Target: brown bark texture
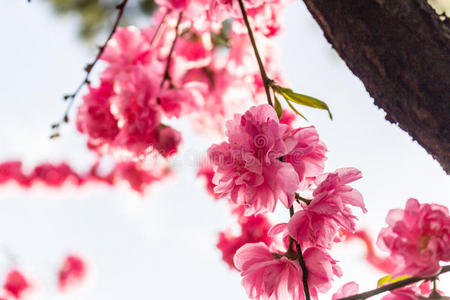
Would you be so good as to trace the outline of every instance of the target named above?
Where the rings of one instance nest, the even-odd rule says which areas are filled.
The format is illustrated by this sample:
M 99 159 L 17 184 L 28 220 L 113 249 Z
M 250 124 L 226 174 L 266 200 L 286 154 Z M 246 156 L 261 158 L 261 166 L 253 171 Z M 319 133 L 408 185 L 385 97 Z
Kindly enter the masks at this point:
M 322 29 L 326 37 L 353 73 L 360 78 L 369 93 L 374 99 L 375 104 L 386 112 L 386 119 L 403 129 L 440 163 L 446 173 L 450 173 L 449 139 L 450 85 L 450 24 L 449 19 L 442 20 L 428 4 L 425 0 L 303 0 L 309 10 Z

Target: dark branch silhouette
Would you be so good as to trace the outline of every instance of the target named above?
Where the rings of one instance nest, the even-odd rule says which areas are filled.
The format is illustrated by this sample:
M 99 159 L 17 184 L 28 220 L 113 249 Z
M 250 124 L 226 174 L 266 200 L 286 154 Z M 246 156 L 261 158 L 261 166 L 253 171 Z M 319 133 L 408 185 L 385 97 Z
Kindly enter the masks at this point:
M 89 78 L 90 74 L 94 67 L 100 59 L 108 43 L 111 39 L 117 29 L 126 7 L 128 0 L 124 0 L 116 6 L 118 13 L 115 21 L 111 31 L 108 37 L 102 46 L 99 47 L 99 50 L 93 62 L 89 63 L 84 69 L 86 72 L 85 78 L 83 80 L 72 94 L 65 95 L 63 98 L 68 102 L 65 112 L 61 121 L 52 125 L 51 128 L 57 131 L 51 135 L 50 138 L 55 138 L 59 136 L 58 129 L 62 123 L 68 123 L 69 119 L 68 115 L 73 104 L 77 96 L 81 90 L 85 85 L 90 83 Z

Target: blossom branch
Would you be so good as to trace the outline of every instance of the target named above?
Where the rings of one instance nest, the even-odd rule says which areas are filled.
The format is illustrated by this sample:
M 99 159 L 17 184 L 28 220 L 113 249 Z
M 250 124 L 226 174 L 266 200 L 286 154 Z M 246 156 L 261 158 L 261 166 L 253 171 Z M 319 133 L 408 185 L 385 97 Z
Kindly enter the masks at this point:
M 390 284 L 381 287 L 376 289 L 359 294 L 339 299 L 340 300 L 357 300 L 366 299 L 381 293 L 397 289 L 419 281 L 426 280 L 434 280 L 437 276 L 450 271 L 450 265 L 448 265 L 443 267 L 439 273 L 435 275 L 426 277 L 413 277 Z
M 124 0 L 116 6 L 118 13 L 112 29 L 108 37 L 102 46 L 99 47 L 99 50 L 93 62 L 88 64 L 84 69 L 86 72 L 85 78 L 83 80 L 72 94 L 65 95 L 63 100 L 69 100 L 69 102 L 66 109 L 62 120 L 58 123 L 52 125 L 52 129 L 57 129 L 63 122 L 68 123 L 68 115 L 76 97 L 84 86 L 86 84 L 90 84 L 89 78 L 90 74 L 94 67 L 100 59 L 105 49 L 107 44 L 110 40 L 114 34 L 119 24 L 125 10 L 126 5 L 129 0 Z M 56 137 L 60 134 L 56 133 L 50 137 Z
M 291 241 L 294 241 L 296 248 L 298 256 L 298 260 L 300 265 L 301 266 L 303 275 L 302 278 L 304 288 L 304 292 L 306 300 L 310 300 L 311 298 L 308 286 L 308 281 L 307 283 L 308 276 L 308 272 L 304 261 L 300 244 L 292 238 Z M 294 210 L 293 205 L 289 208 L 290 215 L 291 219 L 294 214 Z
M 167 59 L 167 61 L 164 73 L 162 80 L 160 84 L 160 88 L 162 88 L 164 84 L 167 80 L 169 81 L 170 85 L 172 85 L 170 73 L 170 68 L 172 55 L 178 38 L 179 36 L 179 26 L 181 22 L 183 14 L 183 13 L 184 12 L 180 11 L 175 29 L 175 37 L 172 43 Z
M 268 103 L 269 105 L 273 106 L 270 93 L 269 85 L 271 81 L 267 75 L 265 71 L 263 63 L 259 53 L 257 47 L 253 33 L 250 25 L 248 19 L 243 2 L 243 0 L 239 0 L 239 4 L 243 17 L 251 42 L 253 48 L 258 64 L 262 79 L 267 97 Z

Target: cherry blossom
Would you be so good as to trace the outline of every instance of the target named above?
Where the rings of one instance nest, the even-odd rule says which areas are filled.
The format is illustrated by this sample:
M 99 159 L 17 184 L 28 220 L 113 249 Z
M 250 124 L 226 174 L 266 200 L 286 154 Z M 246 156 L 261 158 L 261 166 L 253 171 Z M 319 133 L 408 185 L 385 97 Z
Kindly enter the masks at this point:
M 19 270 L 14 269 L 10 271 L 9 271 L 6 277 L 5 281 L 3 285 L 4 290 L 7 291 L 10 296 L 15 298 L 18 299 L 22 298 L 25 293 L 31 288 L 31 284 Z
M 84 261 L 79 256 L 75 255 L 68 255 L 64 260 L 62 265 L 58 273 L 58 286 L 60 290 L 64 290 L 73 285 L 80 283 L 84 279 L 86 272 L 86 266 Z
M 388 227 L 382 229 L 378 237 L 377 245 L 382 249 L 390 252 L 397 265 L 393 275 L 413 275 L 426 276 L 434 274 L 440 271 L 440 261 L 450 261 L 450 218 L 448 209 L 444 206 L 436 204 L 420 204 L 417 199 L 410 198 L 406 204 L 405 209 L 396 209 L 390 210 L 386 219 Z
M 325 154 L 327 150 L 326 146 L 319 139 L 318 133 L 312 125 L 311 127 L 299 128 L 293 131 L 291 134 L 297 142 L 295 148 L 284 157 L 284 161 L 288 162 L 293 165 L 299 177 L 301 184 L 300 189 L 304 189 L 310 185 L 318 175 L 322 173 L 324 168 Z
M 359 285 L 356 282 L 352 281 L 345 284 L 335 292 L 332 296 L 332 300 L 337 300 L 341 298 L 351 296 L 357 294 L 359 289 Z
M 233 260 L 236 251 L 244 245 L 248 243 L 253 243 L 262 242 L 268 246 L 272 243 L 272 238 L 268 234 L 271 224 L 267 218 L 267 217 L 261 214 L 260 215 L 244 216 L 244 210 L 242 207 L 233 208 L 233 214 L 238 217 L 238 223 L 240 227 L 240 235 L 235 235 L 229 231 L 219 233 L 219 239 L 217 243 L 217 247 L 222 253 L 222 258 L 231 268 L 235 267 Z
M 277 159 L 288 153 L 294 146 L 295 141 L 291 138 L 282 139 L 289 129 L 287 125 L 280 124 L 274 109 L 268 105 L 254 106 L 243 115 L 235 115 L 234 119 L 227 122 L 227 134 L 229 142 L 225 142 L 211 146 L 207 152 L 215 173 L 212 182 L 216 185 L 215 192 L 230 198 L 233 203 L 246 206 L 245 215 L 274 211 L 277 200 L 279 200 L 287 207 L 291 207 L 299 182 L 297 174 L 291 165 Z
M 304 299 L 303 292 L 302 275 L 302 271 L 297 259 L 289 255 L 285 255 L 277 251 L 273 252 L 268 246 L 260 242 L 261 243 L 247 244 L 238 250 L 234 258 L 235 266 L 241 271 L 242 283 L 249 297 L 253 299 Z M 341 272 L 335 261 L 325 252 L 316 247 L 305 249 L 303 255 L 304 261 L 309 271 L 308 282 L 311 295 L 313 299 L 318 299 L 318 292 L 324 293 L 331 288 L 331 281 L 334 275 L 341 276 Z
M 356 217 L 347 205 L 351 205 L 359 207 L 365 212 L 366 211 L 362 197 L 359 191 L 350 187 L 348 184 L 362 177 L 361 172 L 353 168 L 341 168 L 332 173 L 327 173 L 319 175 L 315 181 L 316 187 L 313 193 L 313 198 L 309 205 L 303 205 L 303 209 L 296 212 L 290 221 L 288 227 L 289 234 L 299 243 L 309 246 L 313 245 L 322 247 L 329 248 L 338 236 L 338 229 L 342 228 L 349 231 L 354 231 Z

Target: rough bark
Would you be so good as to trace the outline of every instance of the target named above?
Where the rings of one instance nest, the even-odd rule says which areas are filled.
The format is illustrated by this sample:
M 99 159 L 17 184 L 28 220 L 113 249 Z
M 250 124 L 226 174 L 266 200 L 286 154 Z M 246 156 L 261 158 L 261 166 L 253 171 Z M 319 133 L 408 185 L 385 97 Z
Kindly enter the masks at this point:
M 337 51 L 354 74 L 361 79 L 370 95 L 374 98 L 375 104 L 386 112 L 386 119 L 408 132 L 421 146 L 438 161 L 446 172 L 450 172 L 449 140 L 450 60 L 450 29 L 449 20 L 442 21 L 425 0 L 303 0 L 309 10 L 322 29 L 327 39 Z

